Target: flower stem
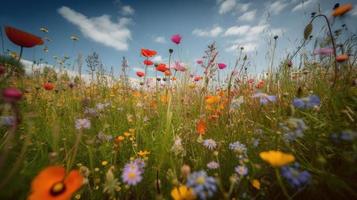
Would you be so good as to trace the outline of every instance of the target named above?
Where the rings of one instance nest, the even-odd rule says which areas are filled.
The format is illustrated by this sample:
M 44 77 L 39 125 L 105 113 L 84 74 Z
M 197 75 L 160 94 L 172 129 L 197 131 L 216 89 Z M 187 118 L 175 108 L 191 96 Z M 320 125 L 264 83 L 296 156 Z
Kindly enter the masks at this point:
M 282 179 L 279 172 L 278 168 L 275 168 L 275 172 L 279 185 L 281 188 L 283 192 L 283 193 L 287 199 L 290 199 L 288 200 L 292 199 L 289 195 L 282 181 Z

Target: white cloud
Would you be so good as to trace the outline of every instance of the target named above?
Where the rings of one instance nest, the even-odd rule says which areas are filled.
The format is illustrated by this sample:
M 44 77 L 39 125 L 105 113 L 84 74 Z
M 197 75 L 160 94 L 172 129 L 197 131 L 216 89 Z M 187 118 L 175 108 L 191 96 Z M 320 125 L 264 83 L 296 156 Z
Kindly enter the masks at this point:
M 242 26 L 233 26 L 229 28 L 225 31 L 224 36 L 242 35 L 246 34 L 249 31 L 250 27 L 249 25 L 246 25 Z
M 239 20 L 244 21 L 248 21 L 248 22 L 253 20 L 255 19 L 257 10 L 255 9 L 256 10 L 252 10 L 248 12 L 246 12 L 238 18 Z
M 131 6 L 127 5 L 122 7 L 121 8 L 121 13 L 124 15 L 132 15 L 136 12 L 135 11 Z
M 244 48 L 244 52 L 252 52 L 256 50 L 258 46 L 258 43 L 253 42 L 251 43 L 246 43 L 238 44 L 234 44 L 228 47 L 226 50 L 228 52 L 236 51 L 238 49 L 242 47 Z
M 152 60 L 153 62 L 158 63 L 163 62 L 163 59 L 161 55 L 157 55 L 153 57 Z
M 302 2 L 295 6 L 292 10 L 293 12 L 298 11 L 299 11 L 305 8 L 311 4 L 315 2 L 315 0 L 309 0 L 305 1 L 303 0 Z
M 270 13 L 274 15 L 277 15 L 281 13 L 281 11 L 289 5 L 289 3 L 284 0 L 278 0 L 271 4 L 270 5 L 269 3 L 267 8 Z
M 154 39 L 155 42 L 163 44 L 167 42 L 166 41 L 164 37 L 160 36 L 156 37 Z
M 219 14 L 224 14 L 229 12 L 233 10 L 234 10 L 235 7 L 237 3 L 236 0 L 225 0 L 221 1 L 221 3 L 219 7 Z
M 223 32 L 223 29 L 219 26 L 213 26 L 215 27 L 211 27 L 213 28 L 209 30 L 198 29 L 194 29 L 192 33 L 197 36 L 204 37 L 216 37 Z
M 68 7 L 64 6 L 58 9 L 59 14 L 72 24 L 76 25 L 84 36 L 94 41 L 102 44 L 106 46 L 111 47 L 119 51 L 128 50 L 128 42 L 131 38 L 131 32 L 128 27 L 131 19 L 125 17 L 121 18 L 116 22 L 111 21 L 110 16 L 104 15 L 97 17 L 90 18 Z

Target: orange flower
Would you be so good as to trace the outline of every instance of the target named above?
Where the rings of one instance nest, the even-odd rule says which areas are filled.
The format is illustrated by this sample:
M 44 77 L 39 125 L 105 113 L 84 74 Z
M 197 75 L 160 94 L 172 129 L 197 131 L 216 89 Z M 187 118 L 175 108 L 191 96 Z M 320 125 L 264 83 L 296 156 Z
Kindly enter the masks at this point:
M 162 72 L 164 72 L 168 70 L 168 69 L 165 64 L 161 63 L 157 65 L 156 70 Z
M 73 170 L 66 176 L 65 168 L 61 166 L 50 166 L 41 171 L 37 176 L 33 179 L 31 187 L 31 194 L 28 198 L 28 200 L 70 200 L 72 194 L 78 190 L 82 186 L 83 182 L 83 178 L 78 170 Z
M 337 62 L 346 62 L 344 61 L 348 60 L 349 56 L 347 54 L 343 54 L 336 57 L 336 59 Z
M 148 49 L 141 49 L 141 55 L 145 57 L 152 57 L 156 55 L 158 53 L 156 51 Z
M 171 74 L 170 70 L 167 70 L 164 72 L 165 76 L 171 76 Z
M 50 90 L 49 91 L 54 89 L 54 87 L 55 87 L 53 83 L 49 82 L 47 82 L 43 84 L 43 88 L 46 90 Z
M 332 12 L 332 16 L 337 17 L 337 16 L 341 16 L 345 14 L 351 10 L 352 10 L 353 7 L 351 3 L 347 3 L 349 4 L 344 4 L 340 6 L 333 10 L 335 11 Z
M 201 80 L 203 78 L 199 76 L 195 76 L 194 78 L 194 82 L 195 80 L 196 82 Z
M 206 129 L 206 122 L 202 119 L 200 119 L 197 124 L 196 126 L 196 130 L 199 135 L 204 135 L 206 131 L 207 127 Z

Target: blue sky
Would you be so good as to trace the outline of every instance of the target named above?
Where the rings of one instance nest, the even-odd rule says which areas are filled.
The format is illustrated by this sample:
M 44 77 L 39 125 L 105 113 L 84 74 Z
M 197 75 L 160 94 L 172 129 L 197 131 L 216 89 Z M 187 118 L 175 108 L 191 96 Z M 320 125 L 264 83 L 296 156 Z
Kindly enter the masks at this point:
M 187 63 L 193 72 L 201 72 L 193 62 L 202 56 L 207 45 L 215 40 L 219 51 L 218 61 L 232 66 L 237 55 L 237 47 L 243 46 L 251 61 L 248 69 L 252 72 L 260 72 L 268 68 L 269 60 L 267 53 L 271 47 L 269 42 L 275 34 L 279 35 L 277 51 L 277 60 L 283 58 L 297 47 L 302 37 L 304 27 L 309 20 L 311 12 L 316 11 L 320 8 L 323 13 L 329 14 L 332 8 L 336 2 L 331 0 L 259 0 L 253 1 L 235 0 L 117 0 L 50 0 L 41 0 L 5 1 L 0 8 L 0 25 L 10 25 L 43 37 L 47 36 L 52 40 L 46 44 L 49 50 L 47 54 L 42 50 L 43 46 L 25 50 L 24 58 L 28 60 L 43 58 L 53 65 L 55 62 L 52 56 L 69 56 L 73 59 L 79 52 L 85 56 L 94 51 L 98 52 L 108 71 L 112 65 L 117 75 L 120 71 L 121 57 L 126 56 L 132 69 L 132 76 L 138 68 L 143 69 L 142 58 L 139 53 L 141 48 L 157 49 L 159 56 L 154 60 L 167 62 L 169 47 L 174 49 L 174 59 Z M 351 33 L 357 33 L 354 21 L 357 19 L 357 8 L 335 24 L 336 28 L 341 23 L 347 24 Z M 178 47 L 170 41 L 171 35 L 179 33 L 183 37 L 182 42 Z M 4 47 L 13 51 L 18 51 L 18 48 L 5 39 Z M 81 38 L 74 45 L 70 38 L 71 34 Z M 48 28 L 49 32 L 45 34 L 40 31 L 41 26 Z M 352 2 L 357 7 L 357 0 L 350 1 L 339 1 L 339 3 Z M 315 28 L 313 35 L 319 35 L 318 28 Z

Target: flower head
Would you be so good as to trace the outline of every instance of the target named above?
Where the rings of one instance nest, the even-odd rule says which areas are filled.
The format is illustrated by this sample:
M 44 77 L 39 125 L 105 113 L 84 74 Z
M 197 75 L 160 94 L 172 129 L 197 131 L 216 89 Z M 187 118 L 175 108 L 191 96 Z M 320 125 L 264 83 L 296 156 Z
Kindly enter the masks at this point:
M 246 176 L 248 173 L 248 168 L 247 167 L 243 165 L 238 165 L 240 166 L 235 167 L 235 171 L 238 175 L 242 176 Z
M 253 98 L 259 98 L 260 102 L 261 105 L 265 105 L 269 103 L 270 102 L 276 102 L 276 96 L 274 95 L 266 95 L 268 94 L 257 92 L 259 93 L 255 93 L 253 96 Z
M 123 170 L 122 177 L 123 182 L 129 185 L 137 185 L 142 179 L 143 167 L 144 169 L 145 163 L 140 159 L 136 159 L 136 160 L 129 162 L 131 163 L 126 164 Z
M 310 96 L 302 98 L 294 98 L 293 103 L 294 107 L 302 109 L 306 109 L 315 107 L 320 105 L 320 98 L 318 96 L 314 95 L 310 95 Z
M 335 17 L 344 15 L 345 14 L 351 10 L 352 10 L 353 7 L 351 3 L 347 3 L 349 4 L 344 4 L 340 6 L 339 6 L 333 10 L 332 15 L 333 16 Z
M 227 67 L 228 66 L 224 63 L 219 63 L 217 64 L 219 69 L 223 69 Z
M 23 31 L 15 28 L 14 27 L 6 26 L 5 28 L 5 32 L 10 41 L 19 46 L 24 47 L 30 48 L 35 46 L 37 45 L 41 45 L 43 44 L 43 40 L 39 37 L 29 33 Z
M 172 36 L 171 39 L 172 42 L 178 45 L 179 44 L 180 44 L 182 38 L 181 35 L 177 34 L 176 34 Z
M 270 150 L 270 151 L 261 152 L 259 155 L 264 161 L 268 162 L 271 166 L 276 167 L 280 167 L 288 164 L 294 161 L 295 161 L 295 157 L 291 154 L 286 153 L 279 151 Z
M 218 169 L 220 167 L 219 163 L 215 161 L 210 161 L 212 162 L 207 163 L 207 167 L 210 169 Z
M 137 71 L 136 74 L 138 77 L 142 77 L 145 76 L 145 73 L 141 71 Z
M 41 171 L 33 180 L 31 186 L 31 193 L 28 199 L 31 200 L 38 200 L 42 199 L 51 200 L 67 200 L 71 199 L 72 194 L 78 190 L 82 186 L 83 182 L 83 178 L 78 170 L 73 170 L 66 175 L 65 167 L 57 166 L 50 166 Z
M 200 171 L 191 173 L 188 177 L 186 185 L 194 190 L 195 194 L 197 194 L 200 198 L 201 199 L 205 200 L 206 199 L 213 196 L 214 192 L 216 192 L 217 188 L 215 179 L 212 177 L 208 176 L 206 172 L 202 170 Z
M 211 139 L 205 139 L 203 142 L 203 144 L 206 148 L 210 150 L 214 150 L 217 146 L 217 144 L 215 140 Z
M 77 130 L 84 129 L 89 129 L 91 127 L 91 123 L 90 120 L 89 120 L 85 118 L 81 119 L 77 119 L 75 122 L 75 126 Z
M 285 166 L 281 168 L 282 175 L 288 182 L 291 186 L 295 188 L 299 188 L 303 186 L 309 182 L 311 178 L 311 176 L 309 172 L 305 170 L 303 171 L 298 169 L 300 168 L 299 164 L 295 163 L 294 165 L 290 166 Z
M 152 57 L 156 55 L 158 53 L 156 51 L 148 49 L 141 49 L 141 55 L 145 57 Z
M 192 200 L 196 199 L 196 196 L 192 189 L 184 185 L 182 185 L 178 187 L 173 188 L 171 192 L 171 197 L 175 200 Z

